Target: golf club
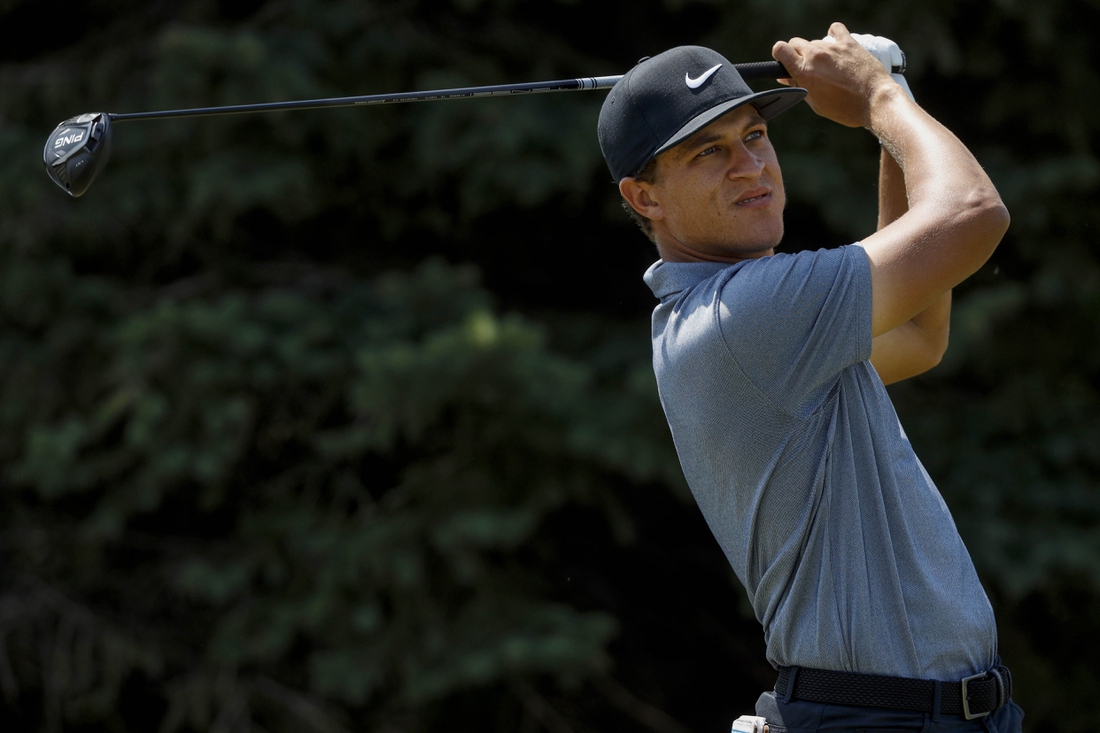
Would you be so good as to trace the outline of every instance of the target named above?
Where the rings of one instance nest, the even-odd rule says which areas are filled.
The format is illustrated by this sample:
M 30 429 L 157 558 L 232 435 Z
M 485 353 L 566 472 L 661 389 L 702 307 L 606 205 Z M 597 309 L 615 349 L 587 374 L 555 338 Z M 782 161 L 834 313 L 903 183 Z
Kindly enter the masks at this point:
M 266 103 L 249 104 L 129 113 L 84 113 L 61 122 L 49 136 L 43 152 L 43 161 L 51 180 L 71 196 L 78 197 L 85 193 L 110 156 L 113 123 L 130 120 L 179 118 L 292 110 L 328 108 L 453 99 L 464 99 L 502 95 L 609 89 L 620 79 L 620 75 L 423 91 Z M 782 65 L 774 61 L 734 64 L 745 81 L 786 78 L 791 76 Z M 904 69 L 894 68 L 895 73 L 904 73 Z

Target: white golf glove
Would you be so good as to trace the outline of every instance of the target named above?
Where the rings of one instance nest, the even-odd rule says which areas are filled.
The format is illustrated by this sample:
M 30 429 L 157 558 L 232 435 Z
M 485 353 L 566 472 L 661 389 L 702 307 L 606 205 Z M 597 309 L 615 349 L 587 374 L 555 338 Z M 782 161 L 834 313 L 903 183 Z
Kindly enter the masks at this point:
M 884 66 L 891 73 L 891 77 L 900 85 L 911 100 L 915 99 L 904 75 L 900 73 L 893 73 L 893 67 L 905 68 L 905 56 L 896 42 L 884 37 L 865 34 L 858 34 L 852 33 L 852 37 Z M 823 40 L 830 42 L 836 42 L 832 36 L 826 36 Z

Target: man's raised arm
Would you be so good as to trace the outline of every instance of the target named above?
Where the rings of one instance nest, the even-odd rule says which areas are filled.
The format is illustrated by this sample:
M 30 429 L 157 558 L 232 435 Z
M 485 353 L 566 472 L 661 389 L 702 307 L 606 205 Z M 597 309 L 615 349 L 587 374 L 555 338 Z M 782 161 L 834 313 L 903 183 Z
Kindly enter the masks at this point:
M 902 170 L 909 211 L 862 241 L 870 262 L 872 289 L 872 332 L 877 338 L 914 318 L 983 266 L 1009 227 L 1008 213 L 988 176 L 965 146 L 949 131 L 914 103 L 876 60 L 851 37 L 844 25 L 835 22 L 828 31 L 835 44 L 798 38 L 775 44 L 772 55 L 790 71 L 796 84 L 809 90 L 806 100 L 817 114 L 850 127 L 864 126 L 874 133 Z
M 870 360 L 884 384 L 900 381 L 920 374 L 936 366 L 942 358 L 948 346 L 951 306 L 951 291 L 949 290 L 910 320 L 874 338 Z M 887 227 L 907 212 L 908 204 L 903 174 L 899 166 L 887 150 L 883 147 L 880 157 L 878 230 Z

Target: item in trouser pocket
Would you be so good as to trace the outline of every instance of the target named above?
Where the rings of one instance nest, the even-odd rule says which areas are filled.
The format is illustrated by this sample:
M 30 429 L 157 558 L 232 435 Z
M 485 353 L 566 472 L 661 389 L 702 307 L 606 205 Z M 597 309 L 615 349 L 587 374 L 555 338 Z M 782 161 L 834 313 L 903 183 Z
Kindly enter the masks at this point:
M 768 728 L 765 718 L 757 716 L 744 715 L 735 720 L 732 725 L 731 733 L 768 733 Z

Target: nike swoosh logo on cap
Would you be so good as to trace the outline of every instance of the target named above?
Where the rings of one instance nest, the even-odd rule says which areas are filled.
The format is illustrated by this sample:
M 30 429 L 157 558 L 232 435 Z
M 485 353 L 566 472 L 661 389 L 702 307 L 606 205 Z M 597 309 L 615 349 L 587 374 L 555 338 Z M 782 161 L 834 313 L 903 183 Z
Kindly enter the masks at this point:
M 723 64 L 719 64 L 704 72 L 693 80 L 689 74 L 685 73 L 685 82 L 689 89 L 697 89 L 719 69 Z

